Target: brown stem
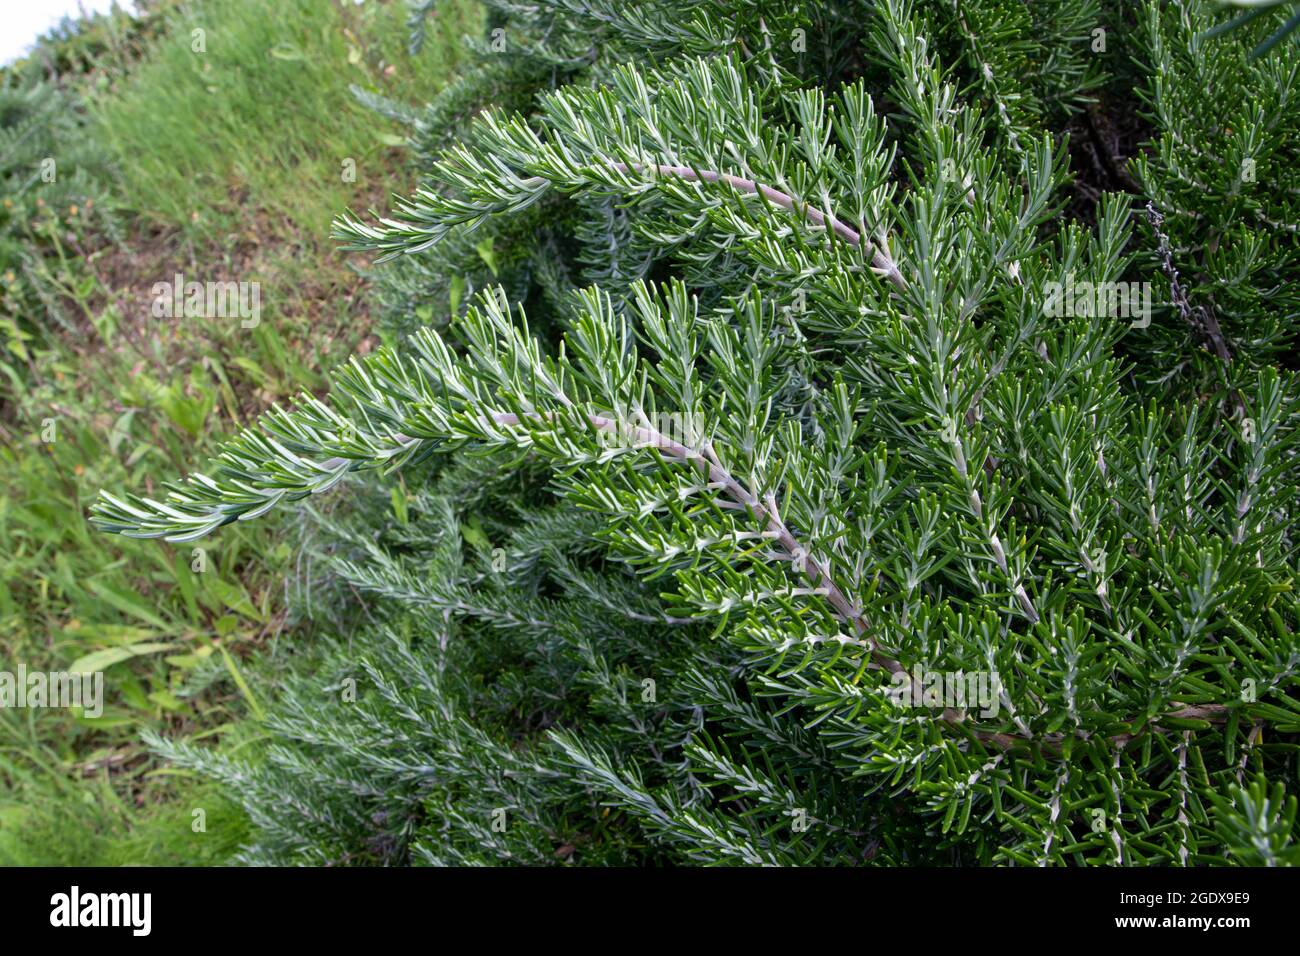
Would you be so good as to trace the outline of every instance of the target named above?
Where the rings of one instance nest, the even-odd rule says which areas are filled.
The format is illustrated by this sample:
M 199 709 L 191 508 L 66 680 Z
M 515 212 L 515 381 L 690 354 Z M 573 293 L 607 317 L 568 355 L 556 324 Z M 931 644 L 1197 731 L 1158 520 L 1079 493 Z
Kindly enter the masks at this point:
M 1162 229 L 1164 218 L 1152 202 L 1148 202 L 1146 208 L 1147 216 L 1158 241 L 1157 255 L 1162 269 L 1171 284 L 1171 297 L 1181 317 L 1205 339 L 1206 346 L 1217 355 L 1224 365 L 1232 363 L 1232 355 L 1217 319 L 1209 308 L 1192 306 L 1180 282 L 1178 270 L 1174 264 L 1169 239 Z
M 802 214 L 807 220 L 815 225 L 828 228 L 851 245 L 860 246 L 871 256 L 873 267 L 901 291 L 907 290 L 907 284 L 897 267 L 886 251 L 878 247 L 848 224 L 788 194 L 746 178 L 709 170 L 696 170 L 686 166 L 673 165 L 613 163 L 613 167 L 623 173 L 651 170 L 660 175 L 668 175 L 690 181 L 723 182 L 742 192 L 760 195 L 782 208 Z

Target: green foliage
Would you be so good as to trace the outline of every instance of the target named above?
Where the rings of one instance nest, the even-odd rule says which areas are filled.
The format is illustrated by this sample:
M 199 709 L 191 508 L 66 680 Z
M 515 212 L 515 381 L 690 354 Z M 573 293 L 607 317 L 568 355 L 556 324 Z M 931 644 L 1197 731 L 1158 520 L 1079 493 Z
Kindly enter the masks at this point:
M 119 245 L 123 238 L 117 190 L 118 178 L 111 152 L 92 134 L 87 100 L 108 85 L 108 74 L 122 75 L 137 61 L 162 20 L 153 3 L 144 3 L 137 17 L 118 9 L 81 19 L 65 18 L 36 42 L 30 55 L 13 64 L 0 66 L 0 270 L 0 327 L 5 347 L 0 364 L 6 377 L 15 381 L 33 361 L 32 348 L 46 343 L 43 335 L 53 326 L 64 332 L 72 332 L 79 321 L 91 320 L 96 281 L 83 259 L 106 244 Z
M 140 742 L 141 729 L 208 740 L 235 737 L 240 716 L 259 707 L 256 653 L 299 624 L 280 610 L 281 580 L 294 564 L 280 524 L 250 527 L 202 550 L 156 547 L 95 534 L 85 510 L 99 486 L 147 482 L 150 475 L 184 466 L 243 423 L 250 408 L 300 389 L 322 387 L 317 368 L 338 360 L 369 332 L 369 318 L 339 291 L 356 281 L 325 240 L 324 220 L 344 203 L 335 136 L 341 115 L 353 117 L 350 135 L 370 151 L 349 191 L 372 188 L 396 168 L 384 122 L 355 108 L 348 81 L 370 75 L 396 90 L 437 88 L 455 61 L 457 21 L 477 22 L 473 4 L 448 4 L 447 25 L 419 64 L 404 56 L 404 18 L 390 6 L 281 5 L 272 23 L 255 23 L 268 5 L 246 0 L 210 0 L 179 13 L 122 14 L 65 24 L 38 45 L 26 62 L 5 70 L 0 96 L 0 170 L 4 177 L 0 254 L 0 326 L 5 332 L 0 393 L 0 670 L 103 669 L 105 713 L 94 720 L 62 709 L 0 709 L 0 863 L 100 865 L 222 863 L 242 836 L 245 816 L 210 790 L 162 770 Z M 225 320 L 152 317 L 146 293 L 179 270 L 194 278 L 260 278 L 266 294 L 261 325 L 250 331 Z M 189 33 L 176 33 L 196 17 L 221 31 L 208 50 L 238 42 L 237 55 L 216 60 L 222 81 L 258 83 L 272 98 L 301 94 L 302 125 L 275 129 L 259 102 L 194 94 Z M 212 139 L 217 117 L 268 148 L 235 209 L 225 184 L 236 143 Z M 327 87 L 306 89 L 269 50 L 280 42 L 304 44 L 334 70 Z M 150 156 L 165 164 L 168 144 L 200 158 L 185 177 L 137 178 Z M 268 157 L 330 171 L 320 189 L 304 178 L 288 196 L 287 174 Z M 189 227 L 184 235 L 136 215 L 140 208 L 169 208 Z M 169 92 L 135 128 L 124 118 L 157 91 Z M 208 832 L 191 831 L 193 807 L 208 808 Z M 40 176 L 46 156 L 56 161 L 53 182 Z M 184 101 L 182 116 L 159 112 Z M 290 215 L 266 214 L 279 200 Z M 273 144 L 277 131 L 298 139 Z M 283 239 L 310 237 L 292 248 Z
M 1066 114 L 1084 107 L 1103 79 L 1103 59 L 1093 53 L 1094 32 L 1103 22 L 1099 3 L 1063 0 L 1026 4 L 1013 2 L 966 4 L 950 0 L 946 4 L 922 5 L 917 10 L 926 17 L 924 35 L 934 37 L 948 61 L 963 64 L 962 75 L 974 78 L 963 96 L 985 107 L 1006 143 L 1019 150 L 1020 139 L 1047 124 L 1059 124 Z
M 1270 789 L 1262 778 L 1256 778 L 1248 787 L 1236 786 L 1230 788 L 1229 795 L 1212 797 L 1218 813 L 1221 843 L 1230 848 L 1236 863 L 1251 866 L 1295 865 L 1300 862 L 1300 850 L 1292 841 L 1297 805 L 1295 796 L 1285 797 L 1285 787 L 1279 782 Z
M 258 830 L 258 841 L 240 860 L 259 863 L 477 862 L 502 856 L 529 863 L 555 861 L 556 834 L 570 834 L 588 859 L 625 864 L 640 858 L 636 837 L 619 817 L 604 819 L 598 802 L 582 783 L 566 774 L 545 745 L 545 727 L 560 720 L 639 718 L 627 701 L 624 669 L 669 661 L 675 653 L 654 622 L 662 616 L 626 614 L 627 603 L 650 610 L 656 601 L 623 571 L 609 569 L 623 585 L 616 602 L 586 593 L 583 585 L 607 583 L 586 566 L 596 551 L 589 537 L 595 522 L 542 504 L 521 508 L 522 499 L 545 499 L 536 479 L 523 482 L 500 464 L 476 463 L 440 474 L 428 490 L 403 497 L 400 512 L 380 493 L 370 493 L 347 523 L 319 515 L 310 540 L 328 542 L 309 551 L 330 573 L 315 576 L 311 602 L 322 634 L 297 664 L 266 727 L 272 739 L 256 762 L 157 740 L 162 752 L 218 778 L 240 796 Z M 586 674 L 574 658 L 592 651 L 597 635 L 605 646 L 599 661 L 618 660 L 620 673 Z M 505 560 L 495 572 L 488 541 L 498 542 Z M 575 683 L 599 696 L 588 705 L 572 692 Z M 510 821 L 504 833 L 491 827 L 497 809 Z M 366 595 L 363 610 L 351 598 L 359 591 Z
M 1149 271 L 1159 284 L 1159 299 L 1171 306 L 1158 312 L 1149 331 L 1133 343 L 1135 374 L 1191 397 L 1228 389 L 1249 388 L 1263 366 L 1288 363 L 1294 352 L 1300 296 L 1293 284 L 1300 266 L 1294 235 L 1300 207 L 1291 184 L 1300 137 L 1300 119 L 1292 105 L 1300 84 L 1300 60 L 1292 50 L 1252 63 L 1242 43 L 1204 40 L 1208 8 L 1194 3 L 1148 4 L 1142 14 L 1144 106 L 1157 132 L 1149 149 L 1135 159 L 1132 169 L 1144 196 L 1154 203 L 1159 236 L 1151 215 L 1142 215 L 1141 228 L 1148 233 Z M 1174 296 L 1170 282 L 1171 265 L 1181 290 Z M 1173 260 L 1163 263 L 1161 234 Z
M 0 329 L 5 337 L 4 366 L 11 376 L 30 360 L 29 343 L 54 323 L 68 330 L 76 317 L 68 313 L 67 299 L 85 303 L 84 272 L 69 265 L 82 257 L 89 234 L 117 232 L 109 191 L 112 176 L 107 152 L 86 137 L 83 108 L 74 93 L 25 72 L 6 75 L 0 83 L 0 258 Z
M 1222 0 L 1234 6 L 1249 8 L 1244 12 L 1206 32 L 1206 36 L 1211 37 L 1238 30 L 1257 21 L 1276 8 L 1295 4 L 1290 0 Z M 1266 55 L 1276 46 L 1292 34 L 1300 25 L 1300 12 L 1291 15 L 1252 50 L 1249 58 L 1253 60 Z
M 170 800 L 154 802 L 163 788 L 149 784 L 136 793 L 145 803 L 143 808 L 130 805 L 106 765 L 93 766 L 89 763 L 73 776 L 40 745 L 18 748 L 6 734 L 0 761 L 0 772 L 8 785 L 0 797 L 0 866 L 120 866 L 146 863 L 175 866 L 221 865 L 229 860 L 250 831 L 243 812 L 209 781 L 189 781 L 166 792 Z M 203 829 L 195 831 L 199 819 Z
M 305 0 L 223 0 L 181 8 L 169 15 L 167 34 L 153 46 L 151 59 L 125 79 L 102 104 L 99 135 L 119 158 L 135 208 L 150 217 L 191 230 L 213 228 L 210 219 L 236 230 L 250 200 L 264 215 L 293 224 L 287 236 L 304 243 L 323 234 L 333 212 L 355 201 L 359 189 L 373 189 L 389 169 L 387 124 L 352 101 L 347 89 L 351 83 L 376 84 L 392 95 L 437 88 L 462 56 L 457 34 L 476 21 L 477 7 L 469 2 L 443 3 L 440 16 L 449 22 L 419 59 L 406 56 L 404 18 L 398 4 L 339 5 Z M 355 166 L 353 178 L 345 178 L 345 161 Z
M 367 474 L 347 515 L 322 520 L 316 577 L 336 640 L 312 658 L 268 715 L 266 747 L 240 755 L 152 738 L 158 750 L 241 793 L 257 833 L 243 857 L 258 862 L 1168 865 L 1293 863 L 1300 620 L 1292 538 L 1300 384 L 1291 365 L 1290 247 L 1248 232 L 1257 214 L 1289 224 L 1291 190 L 1232 191 L 1228 158 L 1272 157 L 1259 174 L 1285 184 L 1297 131 L 1284 114 L 1300 55 L 1285 49 L 1247 71 L 1241 51 L 1202 45 L 1202 4 L 1144 5 L 1141 55 L 1113 83 L 1137 81 L 1154 129 L 1133 196 L 1103 194 L 1086 222 L 1064 218 L 1072 184 L 1065 124 L 1113 66 L 1087 61 L 1093 3 L 1059 4 L 1059 17 L 1014 16 L 999 0 L 954 5 L 884 1 L 836 5 L 705 4 L 671 23 L 666 7 L 547 3 L 520 12 L 522 36 L 537 16 L 557 28 L 525 52 L 566 66 L 598 36 L 591 72 L 537 96 L 528 114 L 486 107 L 422 167 L 425 185 L 379 220 L 343 216 L 335 231 L 352 249 L 423 262 L 428 280 L 459 255 L 520 280 L 483 289 L 450 315 L 339 369 L 331 396 L 273 410 L 223 448 L 210 467 L 151 496 L 104 493 L 93 512 L 103 530 L 184 543 Z M 788 26 L 823 18 L 827 70 L 810 69 L 775 46 L 726 38 L 730 23 Z M 1154 285 L 1150 316 L 1091 294 Z M 1207 77 L 1245 112 L 1227 129 L 1204 100 Z M 596 11 L 606 32 L 582 31 L 582 11 Z M 405 484 L 386 493 L 376 476 L 401 471 Z M 513 220 L 542 245 L 500 227 Z
M 0 71 L 33 71 L 48 77 L 57 76 L 61 82 L 101 90 L 111 76 L 120 76 L 130 71 L 164 30 L 166 13 L 178 5 L 180 0 L 134 0 L 129 11 L 115 1 L 106 12 L 79 11 L 74 17 L 66 15 L 37 40 L 31 52 L 14 66 L 0 66 Z

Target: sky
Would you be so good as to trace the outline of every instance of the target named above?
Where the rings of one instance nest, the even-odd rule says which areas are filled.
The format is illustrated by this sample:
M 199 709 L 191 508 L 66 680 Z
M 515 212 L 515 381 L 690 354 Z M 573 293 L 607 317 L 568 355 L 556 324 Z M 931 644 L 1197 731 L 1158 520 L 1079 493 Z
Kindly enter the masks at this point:
M 106 12 L 112 6 L 112 0 L 0 0 L 0 63 L 8 63 L 25 53 L 35 39 L 60 21 L 64 15 L 76 15 L 82 7 L 89 12 Z M 120 0 L 119 6 L 134 10 L 134 4 L 128 0 Z

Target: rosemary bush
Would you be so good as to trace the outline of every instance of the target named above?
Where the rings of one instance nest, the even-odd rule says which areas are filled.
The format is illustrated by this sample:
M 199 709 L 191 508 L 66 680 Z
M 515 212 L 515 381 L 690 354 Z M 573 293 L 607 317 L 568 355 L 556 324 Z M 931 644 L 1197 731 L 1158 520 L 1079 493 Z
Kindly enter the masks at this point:
M 424 186 L 387 216 L 343 216 L 335 232 L 349 248 L 421 264 L 393 280 L 428 323 L 338 371 L 332 396 L 273 411 L 226 446 L 207 473 L 169 484 L 161 499 L 103 493 L 94 517 L 106 531 L 185 542 L 365 473 L 315 540 L 330 572 L 316 584 L 340 638 L 317 647 L 267 723 L 274 741 L 258 761 L 156 740 L 163 752 L 231 783 L 260 828 L 247 860 L 287 862 L 680 862 L 762 864 L 1274 864 L 1294 862 L 1298 628 L 1291 526 L 1296 510 L 1297 379 L 1293 367 L 1296 50 L 1248 62 L 1249 40 L 1203 37 L 1222 16 L 1216 5 L 974 2 L 702 3 L 684 19 L 667 5 L 551 0 L 525 8 L 500 3 L 483 57 L 524 108 L 461 107 L 453 143 L 423 152 Z M 1101 103 L 1144 131 L 1140 159 L 1105 153 L 1117 182 L 1080 184 L 1071 173 L 1071 129 Z M 446 268 L 478 257 L 479 289 Z

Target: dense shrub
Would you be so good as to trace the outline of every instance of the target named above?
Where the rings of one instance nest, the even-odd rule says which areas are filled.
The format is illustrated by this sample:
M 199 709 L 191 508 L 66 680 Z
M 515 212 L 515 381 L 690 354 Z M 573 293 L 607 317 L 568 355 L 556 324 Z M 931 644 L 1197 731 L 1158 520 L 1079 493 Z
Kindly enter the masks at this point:
M 224 449 L 208 473 L 169 485 L 164 500 L 104 494 L 95 517 L 108 531 L 185 541 L 371 471 L 312 540 L 329 571 L 316 590 L 339 639 L 310 651 L 267 725 L 274 739 L 260 759 L 156 742 L 162 751 L 233 784 L 259 828 L 247 859 L 278 862 L 1147 863 L 1293 863 L 1300 614 L 1293 589 L 1297 389 L 1292 344 L 1295 48 L 1248 62 L 1249 46 L 1278 25 L 1263 16 L 1225 40 L 1202 36 L 1222 16 L 1204 3 L 941 3 L 700 3 L 684 21 L 667 6 L 551 1 L 530 7 L 518 29 L 526 57 L 552 57 L 556 87 L 534 70 L 498 76 L 527 114 L 474 105 L 448 149 L 427 148 L 424 187 L 384 219 L 344 217 L 336 232 L 350 247 L 422 264 L 398 279 L 431 324 L 339 370 L 331 399 L 273 411 Z M 470 296 L 456 264 L 472 260 L 511 279 Z

